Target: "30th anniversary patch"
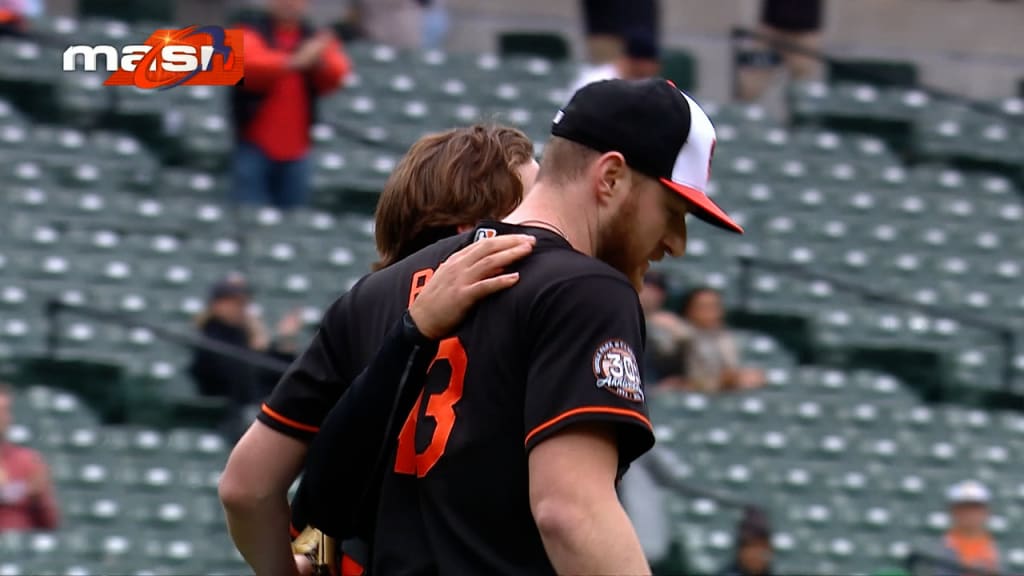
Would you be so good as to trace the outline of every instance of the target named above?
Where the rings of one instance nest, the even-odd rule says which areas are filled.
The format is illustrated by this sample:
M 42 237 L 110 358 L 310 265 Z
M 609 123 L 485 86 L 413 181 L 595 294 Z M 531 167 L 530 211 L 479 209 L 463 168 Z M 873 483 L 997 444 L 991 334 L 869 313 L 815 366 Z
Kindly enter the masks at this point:
M 638 366 L 635 355 L 629 345 L 624 341 L 615 339 L 606 342 L 599 346 L 594 355 L 592 365 L 597 387 L 604 389 L 628 401 L 641 403 L 645 399 Z

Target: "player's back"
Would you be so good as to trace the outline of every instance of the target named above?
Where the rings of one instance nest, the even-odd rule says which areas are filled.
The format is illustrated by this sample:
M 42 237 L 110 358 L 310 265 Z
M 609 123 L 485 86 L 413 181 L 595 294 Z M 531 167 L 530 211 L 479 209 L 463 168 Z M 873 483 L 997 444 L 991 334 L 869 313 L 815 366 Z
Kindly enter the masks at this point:
M 410 299 L 422 288 L 440 263 L 469 242 L 471 235 L 467 233 L 442 240 L 384 269 L 365 276 L 349 291 L 333 303 L 325 313 L 319 329 L 310 345 L 290 367 L 274 390 L 259 416 L 262 422 L 283 433 L 310 442 L 324 418 L 351 383 L 375 356 L 388 330 L 398 322 L 410 303 Z
M 563 427 L 577 422 L 600 420 L 618 426 L 623 464 L 627 463 L 652 445 L 636 354 L 642 353 L 643 327 L 637 294 L 624 276 L 603 263 L 574 251 L 562 237 L 543 229 L 486 223 L 484 229 L 503 233 L 531 233 L 539 238 L 532 254 L 519 264 L 520 283 L 479 303 L 454 337 L 443 341 L 426 381 L 424 393 L 401 433 L 391 474 L 386 479 L 378 518 L 374 570 L 375 574 L 449 574 L 530 575 L 554 573 L 532 516 L 529 499 L 528 454 L 533 447 Z M 429 541 L 430 559 L 417 558 L 404 544 L 407 537 Z

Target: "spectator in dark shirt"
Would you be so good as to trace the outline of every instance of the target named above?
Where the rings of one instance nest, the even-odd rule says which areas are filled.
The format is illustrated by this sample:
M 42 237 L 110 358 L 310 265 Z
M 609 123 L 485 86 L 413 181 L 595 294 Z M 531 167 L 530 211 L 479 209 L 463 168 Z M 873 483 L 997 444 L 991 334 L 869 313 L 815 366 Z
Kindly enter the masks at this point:
M 767 519 L 762 512 L 754 509 L 748 509 L 745 513 L 737 528 L 735 544 L 735 557 L 730 565 L 720 573 L 726 576 L 772 576 L 774 572 L 771 565 L 773 553 L 771 529 Z
M 820 50 L 824 12 L 824 0 L 762 0 L 760 22 L 757 31 L 763 38 L 744 43 L 740 51 L 738 90 L 740 99 L 751 101 L 760 98 L 771 85 L 777 74 L 780 63 L 784 66 L 792 80 L 806 80 L 815 76 L 819 69 L 818 60 L 790 50 L 772 46 L 769 42 L 781 42 L 806 50 Z
M 248 311 L 252 293 L 243 278 L 232 275 L 215 285 L 211 291 L 207 308 L 198 321 L 199 330 L 206 338 L 242 349 L 264 354 L 288 363 L 295 358 L 295 338 L 301 328 L 301 320 L 297 313 L 284 315 L 277 327 L 277 337 L 272 340 L 260 320 Z M 206 350 L 198 350 L 193 357 L 191 372 L 201 394 L 206 396 L 225 397 L 240 405 L 256 402 L 270 392 L 279 374 L 254 366 L 241 360 Z
M 608 79 L 644 79 L 658 76 L 661 70 L 660 51 L 656 38 L 645 31 L 638 30 L 629 32 L 625 37 L 625 47 L 623 52 L 611 62 L 597 66 L 583 68 L 574 80 L 571 90 L 575 91 L 590 83 Z
M 600 67 L 617 59 L 625 49 L 625 43 L 629 34 L 637 34 L 648 37 L 657 42 L 660 6 L 658 0 L 582 0 L 581 5 L 587 48 L 587 59 L 589 64 Z
M 8 432 L 13 422 L 13 392 L 7 384 L 0 382 L 0 533 L 7 531 L 24 531 L 55 530 L 58 526 L 58 509 L 48 470 L 40 454 L 28 448 L 15 445 L 8 440 Z
M 682 338 L 683 334 L 682 319 L 671 311 L 665 308 L 669 288 L 666 277 L 658 271 L 650 271 L 645 275 L 642 289 L 639 295 L 641 304 L 644 311 L 647 331 L 647 343 L 645 349 L 645 373 L 650 382 L 663 383 L 667 384 L 681 380 L 683 373 L 683 360 L 685 356 L 685 343 Z
M 305 19 L 307 0 L 271 0 L 269 13 L 246 19 L 239 24 L 244 31 L 245 77 L 242 85 L 234 88 L 232 96 L 232 114 L 237 144 L 234 160 L 234 200 L 243 203 L 275 206 L 284 209 L 304 205 L 308 196 L 311 177 L 307 156 L 311 146 L 310 129 L 316 119 L 319 97 L 338 89 L 351 67 L 338 40 L 328 31 L 316 32 Z

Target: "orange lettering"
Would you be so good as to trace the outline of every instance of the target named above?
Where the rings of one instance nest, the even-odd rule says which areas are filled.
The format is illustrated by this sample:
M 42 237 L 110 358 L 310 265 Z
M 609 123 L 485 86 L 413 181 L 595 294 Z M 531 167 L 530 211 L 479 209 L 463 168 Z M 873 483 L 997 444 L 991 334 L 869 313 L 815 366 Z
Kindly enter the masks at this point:
M 412 279 L 408 306 L 411 307 L 419 293 L 424 289 L 427 283 L 432 277 L 433 273 L 433 269 L 425 268 L 414 273 Z
M 425 415 L 434 418 L 436 425 L 429 445 L 421 455 L 416 452 L 415 437 L 418 414 L 423 398 L 422 392 L 402 428 L 399 435 L 394 469 L 395 473 L 413 475 L 422 478 L 432 469 L 444 454 L 456 420 L 454 405 L 462 398 L 467 359 L 466 352 L 456 336 L 442 341 L 439 346 L 438 352 L 428 369 L 428 376 L 439 360 L 447 361 L 452 372 L 446 387 L 441 393 L 430 396 L 426 406 Z

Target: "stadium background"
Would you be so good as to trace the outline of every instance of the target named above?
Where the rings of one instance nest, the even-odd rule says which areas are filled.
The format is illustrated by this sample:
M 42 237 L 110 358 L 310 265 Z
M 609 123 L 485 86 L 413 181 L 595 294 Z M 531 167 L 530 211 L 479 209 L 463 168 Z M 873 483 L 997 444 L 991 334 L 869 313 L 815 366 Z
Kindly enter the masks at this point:
M 777 573 L 868 573 L 907 566 L 913 552 L 934 548 L 946 525 L 944 490 L 954 482 L 975 477 L 994 491 L 992 526 L 1008 571 L 1024 571 L 1024 402 L 1024 171 L 1024 48 L 1024 5 L 990 0 L 829 1 L 823 49 L 832 56 L 823 81 L 777 87 L 762 103 L 740 104 L 730 101 L 736 29 L 754 24 L 756 2 L 662 2 L 662 44 L 672 75 L 703 102 L 719 133 L 713 193 L 747 229 L 738 239 L 694 226 L 686 259 L 662 265 L 675 291 L 705 283 L 722 290 L 749 363 L 766 369 L 769 385 L 759 391 L 715 397 L 678 393 L 651 395 L 659 441 L 675 458 L 663 458 L 670 537 L 690 573 L 707 573 L 727 562 L 741 505 L 756 504 L 772 514 Z M 245 568 L 227 537 L 216 493 L 217 478 L 231 445 L 215 428 L 225 406 L 197 395 L 186 371 L 190 327 L 210 285 L 231 268 L 248 273 L 268 318 L 299 305 L 310 329 L 324 306 L 368 270 L 373 254 L 371 215 L 376 193 L 405 148 L 425 132 L 487 118 L 518 125 L 540 145 L 580 61 L 579 3 L 450 0 L 451 30 L 446 51 L 407 51 L 366 43 L 347 44 L 357 77 L 325 102 L 315 137 L 314 207 L 284 214 L 271 209 L 237 210 L 225 203 L 225 165 L 232 146 L 223 90 L 203 86 L 154 92 L 102 87 L 103 75 L 60 72 L 59 55 L 68 43 L 140 40 L 166 21 L 222 24 L 237 6 L 214 2 L 50 2 L 46 15 L 31 23 L 37 39 L 0 38 L 0 377 L 17 384 L 16 422 L 11 439 L 42 451 L 57 484 L 63 522 L 58 533 L 0 533 L 0 574 L 238 573 Z M 547 54 L 501 54 L 518 43 L 503 33 L 556 33 Z M 326 23 L 340 12 L 335 3 L 315 1 L 312 8 Z

